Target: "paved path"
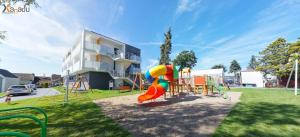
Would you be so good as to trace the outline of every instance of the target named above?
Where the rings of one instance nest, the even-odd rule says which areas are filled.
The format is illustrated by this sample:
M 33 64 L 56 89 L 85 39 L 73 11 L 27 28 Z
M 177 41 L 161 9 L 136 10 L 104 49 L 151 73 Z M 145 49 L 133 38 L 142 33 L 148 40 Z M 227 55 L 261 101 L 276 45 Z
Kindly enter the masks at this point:
M 232 99 L 223 99 L 222 97 L 212 96 L 200 96 L 202 95 L 193 96 L 183 95 L 178 97 L 163 99 L 163 97 L 156 100 L 156 102 L 148 103 L 141 105 L 136 104 L 138 95 L 134 95 L 110 98 L 93 101 L 101 107 L 104 113 L 117 121 L 126 129 L 134 135 L 132 136 L 143 137 L 161 136 L 166 137 L 194 137 L 211 136 L 214 132 L 216 128 L 230 111 L 231 109 L 239 100 L 241 93 L 237 92 L 229 92 L 228 94 Z
M 56 90 L 51 88 L 39 88 L 35 91 L 35 93 L 30 94 L 32 95 L 24 95 L 14 96 L 12 97 L 12 101 L 19 100 L 21 100 L 31 98 L 36 98 L 46 96 L 51 96 L 60 94 L 61 93 Z M 0 102 L 4 102 L 4 99 L 6 98 L 0 98 Z

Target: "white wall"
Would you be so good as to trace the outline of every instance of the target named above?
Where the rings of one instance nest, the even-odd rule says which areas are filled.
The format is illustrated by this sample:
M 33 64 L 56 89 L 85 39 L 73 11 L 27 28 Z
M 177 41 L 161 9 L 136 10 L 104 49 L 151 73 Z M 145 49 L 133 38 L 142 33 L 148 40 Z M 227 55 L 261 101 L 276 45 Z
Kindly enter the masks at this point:
M 9 78 L 5 77 L 2 81 L 2 87 L 1 91 L 5 91 L 12 85 L 18 85 L 20 82 L 19 78 Z
M 224 73 L 223 74 L 223 69 L 210 69 L 206 70 L 193 70 L 191 71 L 191 75 L 196 76 L 196 75 L 201 76 L 206 75 L 210 76 L 217 75 L 223 77 Z
M 256 87 L 264 87 L 263 76 L 264 75 L 260 72 L 256 71 L 251 71 L 247 72 L 241 72 L 242 84 L 256 84 Z

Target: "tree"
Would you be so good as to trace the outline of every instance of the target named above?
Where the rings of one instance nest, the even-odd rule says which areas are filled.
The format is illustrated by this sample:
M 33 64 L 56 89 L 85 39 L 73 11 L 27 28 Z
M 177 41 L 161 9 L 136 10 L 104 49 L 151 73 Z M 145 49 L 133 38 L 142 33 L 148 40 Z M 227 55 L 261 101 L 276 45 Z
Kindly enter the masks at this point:
M 297 39 L 299 40 L 293 43 L 290 43 L 289 45 L 288 54 L 291 55 L 295 53 L 300 53 L 300 37 Z
M 288 49 L 289 45 L 284 38 L 279 38 L 273 42 L 266 47 L 263 51 L 259 52 L 260 57 L 259 59 L 258 66 L 255 68 L 258 70 L 264 72 L 265 76 L 266 74 L 270 74 L 278 77 L 279 78 L 285 76 L 287 76 L 290 70 L 286 68 L 286 64 L 288 63 L 289 54 L 288 53 Z
M 173 61 L 174 65 L 176 65 L 180 66 L 179 70 L 181 70 L 186 67 L 191 68 L 192 68 L 196 65 L 197 61 L 197 57 L 195 55 L 194 51 L 190 50 L 192 51 L 183 50 L 185 51 L 180 52 Z
M 36 7 L 40 7 L 38 3 L 37 4 L 36 0 L 23 0 L 25 1 L 17 0 L 11 0 L 12 4 L 14 5 L 19 2 L 22 2 L 26 4 L 24 5 L 34 5 Z M 1 0 L 0 1 L 0 5 L 2 5 L 2 3 L 6 2 Z
M 159 64 L 161 64 L 166 65 L 171 63 L 169 63 L 171 60 L 169 56 L 171 53 L 172 47 L 171 38 L 172 40 L 171 28 L 169 28 L 169 30 L 164 34 L 165 38 L 164 42 L 160 47 L 160 59 Z
M 224 72 L 228 72 L 227 71 L 226 67 L 222 64 L 219 64 L 212 66 L 211 69 L 218 69 L 222 68 Z
M 234 59 L 231 63 L 229 71 L 231 73 L 235 73 L 235 74 L 239 71 L 241 70 L 240 64 L 235 60 Z
M 248 67 L 246 68 L 250 69 L 255 70 L 258 64 L 258 62 L 256 60 L 255 56 L 253 55 L 252 54 Z
M 231 63 L 229 70 L 230 73 L 234 73 L 234 74 L 236 81 L 236 82 L 240 81 L 240 79 L 239 81 L 240 77 L 238 73 L 241 69 L 240 64 L 235 60 L 234 59 Z
M 6 39 L 6 34 L 5 36 L 6 31 L 0 31 L 0 39 L 2 40 Z

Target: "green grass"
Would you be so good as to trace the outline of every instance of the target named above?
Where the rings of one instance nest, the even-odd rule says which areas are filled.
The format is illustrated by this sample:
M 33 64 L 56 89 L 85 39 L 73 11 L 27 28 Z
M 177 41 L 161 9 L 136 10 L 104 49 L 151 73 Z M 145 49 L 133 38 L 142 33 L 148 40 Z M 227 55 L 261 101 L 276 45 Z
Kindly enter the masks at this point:
M 138 91 L 128 92 L 122 92 L 114 90 L 110 91 L 98 90 L 93 90 L 93 92 L 73 94 L 70 94 L 69 103 L 64 105 L 64 95 L 60 95 L 48 97 L 39 98 L 22 100 L 23 101 L 13 101 L 11 105 L 8 105 L 4 103 L 0 103 L 0 109 L 9 108 L 27 106 L 34 106 L 43 108 L 49 116 L 48 131 L 48 136 L 53 136 L 57 137 L 62 136 L 109 136 L 113 137 L 120 136 L 131 136 L 130 133 L 122 128 L 115 122 L 111 119 L 107 117 L 101 112 L 101 108 L 97 106 L 92 101 L 92 100 L 104 98 L 134 94 L 140 93 Z M 28 133 L 32 136 L 39 136 L 40 129 L 37 125 L 29 120 L 12 120 L 0 121 L 0 131 L 18 131 Z M 57 87 L 56 89 L 64 93 L 63 88 Z M 41 118 L 43 116 L 37 115 Z M 6 115 L 9 113 L 4 114 Z
M 6 94 L 4 92 L 0 92 L 0 97 L 4 96 Z
M 231 89 L 234 91 L 242 92 L 241 102 L 237 104 L 221 124 L 217 129 L 214 136 L 243 136 L 252 137 L 263 136 L 279 136 L 277 137 L 286 136 L 299 136 L 300 130 L 300 96 L 295 96 L 293 92 L 282 89 L 263 89 L 248 88 L 244 89 Z

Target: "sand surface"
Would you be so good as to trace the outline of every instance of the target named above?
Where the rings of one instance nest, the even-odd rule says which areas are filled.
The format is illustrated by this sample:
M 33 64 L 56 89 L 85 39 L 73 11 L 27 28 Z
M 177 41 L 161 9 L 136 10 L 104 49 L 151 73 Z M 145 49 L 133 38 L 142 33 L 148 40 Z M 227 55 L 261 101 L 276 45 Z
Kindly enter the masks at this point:
M 150 137 L 154 136 L 169 137 L 194 137 L 211 136 L 217 127 L 225 117 L 229 113 L 231 109 L 239 100 L 241 93 L 237 92 L 228 92 L 229 99 L 225 99 L 222 97 L 217 95 L 211 96 L 191 95 L 183 94 L 178 97 L 168 97 L 165 99 L 161 97 L 152 102 L 149 101 L 142 104 L 137 104 L 137 97 L 140 95 L 133 95 L 109 98 L 93 101 L 101 107 L 105 114 L 118 122 L 134 136 L 139 137 Z

